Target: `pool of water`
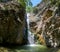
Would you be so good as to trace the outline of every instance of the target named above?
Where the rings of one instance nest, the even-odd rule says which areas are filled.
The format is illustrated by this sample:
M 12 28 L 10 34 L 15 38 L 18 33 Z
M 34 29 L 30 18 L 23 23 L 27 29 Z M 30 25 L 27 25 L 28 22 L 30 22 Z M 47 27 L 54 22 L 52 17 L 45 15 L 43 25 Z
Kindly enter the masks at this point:
M 58 48 L 47 48 L 46 46 L 40 45 L 26 45 L 19 47 L 13 50 L 16 50 L 13 52 L 58 52 Z M 59 50 L 59 52 L 60 52 L 60 51 Z
M 40 45 L 23 45 L 25 46 L 21 46 L 10 48 L 6 48 L 2 47 L 0 48 L 0 52 L 60 52 L 60 49 L 58 48 L 47 48 L 46 46 Z
M 14 50 L 17 52 L 45 52 L 46 51 L 46 47 L 44 47 L 40 45 L 26 45 L 22 46 L 17 49 Z

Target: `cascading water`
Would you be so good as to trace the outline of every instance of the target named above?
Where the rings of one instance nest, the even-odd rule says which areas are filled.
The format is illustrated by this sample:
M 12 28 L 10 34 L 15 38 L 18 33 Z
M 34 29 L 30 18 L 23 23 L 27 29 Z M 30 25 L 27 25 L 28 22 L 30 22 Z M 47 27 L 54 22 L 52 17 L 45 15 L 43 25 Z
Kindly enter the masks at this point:
M 29 45 L 34 44 L 34 35 L 30 30 L 29 21 L 30 23 L 29 19 L 30 13 L 27 13 L 27 19 L 28 31 L 28 43 L 31 44 Z

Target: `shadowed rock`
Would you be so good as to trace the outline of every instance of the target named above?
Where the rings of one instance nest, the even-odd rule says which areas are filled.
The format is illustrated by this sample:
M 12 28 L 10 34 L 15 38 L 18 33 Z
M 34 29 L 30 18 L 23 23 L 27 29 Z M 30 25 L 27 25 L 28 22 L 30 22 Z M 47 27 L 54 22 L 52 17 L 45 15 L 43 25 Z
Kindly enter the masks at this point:
M 0 43 L 6 44 L 5 43 L 13 44 L 11 43 L 16 44 L 25 44 L 27 41 L 27 34 L 25 34 L 26 26 L 25 12 L 25 8 L 16 2 L 9 2 L 5 3 L 0 3 Z

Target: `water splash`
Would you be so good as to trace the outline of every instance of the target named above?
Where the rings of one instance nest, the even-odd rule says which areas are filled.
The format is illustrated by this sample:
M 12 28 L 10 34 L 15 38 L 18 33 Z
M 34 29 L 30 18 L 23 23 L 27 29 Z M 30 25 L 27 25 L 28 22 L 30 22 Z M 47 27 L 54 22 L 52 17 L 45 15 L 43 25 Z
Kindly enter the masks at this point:
M 34 34 L 32 34 L 29 30 L 28 33 L 28 38 L 29 44 L 34 44 Z

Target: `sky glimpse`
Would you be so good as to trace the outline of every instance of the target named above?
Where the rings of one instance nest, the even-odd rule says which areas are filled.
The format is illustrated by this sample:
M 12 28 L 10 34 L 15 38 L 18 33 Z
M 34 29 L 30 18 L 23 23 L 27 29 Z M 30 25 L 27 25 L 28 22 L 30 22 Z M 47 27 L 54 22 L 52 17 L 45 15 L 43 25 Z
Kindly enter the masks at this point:
M 40 0 L 32 0 L 30 1 L 34 4 L 32 5 L 35 6 L 42 1 Z

